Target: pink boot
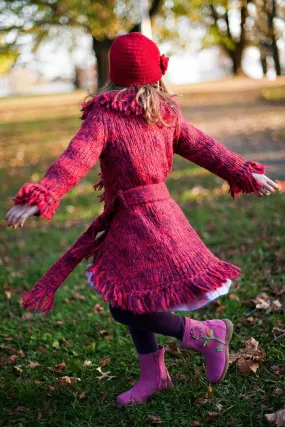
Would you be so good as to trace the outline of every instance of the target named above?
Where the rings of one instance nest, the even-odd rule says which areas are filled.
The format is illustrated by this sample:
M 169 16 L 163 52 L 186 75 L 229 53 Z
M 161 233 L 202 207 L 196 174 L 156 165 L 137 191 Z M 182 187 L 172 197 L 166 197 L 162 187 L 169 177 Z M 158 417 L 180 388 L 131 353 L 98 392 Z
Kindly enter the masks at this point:
M 163 346 L 159 344 L 159 349 L 155 352 L 147 354 L 138 354 L 138 356 L 140 367 L 140 377 L 138 383 L 128 391 L 118 396 L 116 400 L 118 405 L 140 404 L 144 402 L 158 391 L 162 391 L 172 385 L 172 381 L 164 362 L 164 356 L 165 350 Z
M 232 322 L 228 319 L 220 320 L 198 321 L 185 317 L 185 328 L 182 340 L 178 340 L 179 344 L 181 348 L 190 349 L 202 353 L 204 357 L 206 365 L 206 378 L 209 382 L 214 383 L 220 382 L 225 377 L 229 363 L 229 344 L 232 336 L 233 326 Z

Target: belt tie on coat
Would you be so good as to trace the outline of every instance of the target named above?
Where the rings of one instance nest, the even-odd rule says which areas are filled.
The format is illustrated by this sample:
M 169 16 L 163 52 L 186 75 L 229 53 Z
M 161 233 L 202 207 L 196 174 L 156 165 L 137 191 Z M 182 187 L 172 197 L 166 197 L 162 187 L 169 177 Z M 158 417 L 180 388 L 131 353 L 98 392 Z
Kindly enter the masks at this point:
M 40 311 L 46 316 L 53 307 L 54 297 L 55 293 L 63 282 L 80 262 L 83 258 L 87 259 L 102 247 L 105 238 L 107 234 L 110 223 L 114 215 L 117 210 L 126 210 L 133 206 L 155 201 L 162 200 L 170 198 L 170 193 L 164 181 L 159 183 L 144 185 L 124 190 L 119 190 L 110 203 L 105 204 L 103 212 L 93 220 L 91 224 L 88 228 L 76 241 L 69 250 L 62 255 L 50 268 L 46 273 L 36 284 L 34 288 L 21 295 L 23 300 L 22 305 L 25 309 Z M 96 238 L 97 233 L 104 232 L 100 236 Z

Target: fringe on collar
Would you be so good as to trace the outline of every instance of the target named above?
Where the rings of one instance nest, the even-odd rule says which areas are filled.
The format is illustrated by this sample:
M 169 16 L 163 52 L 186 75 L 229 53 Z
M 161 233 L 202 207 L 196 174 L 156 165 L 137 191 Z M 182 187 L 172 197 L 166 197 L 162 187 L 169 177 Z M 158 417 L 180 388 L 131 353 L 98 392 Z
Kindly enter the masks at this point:
M 134 87 L 130 87 L 121 92 L 117 91 L 105 92 L 100 94 L 96 96 L 90 100 L 81 104 L 81 108 L 82 114 L 81 118 L 82 120 L 86 119 L 91 110 L 97 105 L 103 106 L 110 110 L 120 111 L 127 115 L 134 114 L 138 116 L 144 113 L 143 107 L 139 106 L 136 100 L 137 89 Z M 171 111 L 171 107 L 167 106 L 165 102 L 161 101 L 161 108 L 162 114 L 165 120 L 173 118 L 173 111 Z M 174 104 L 179 108 L 175 100 L 172 99 L 173 104 Z
M 115 110 L 123 112 L 128 115 L 132 113 L 138 115 L 143 115 L 143 108 L 138 105 L 136 101 L 136 95 L 137 91 L 134 87 L 126 88 L 123 92 L 114 91 L 101 93 L 89 101 L 87 102 L 83 102 L 81 105 L 82 116 L 81 119 L 86 119 L 88 115 L 95 105 L 100 105 L 105 107 L 111 110 Z

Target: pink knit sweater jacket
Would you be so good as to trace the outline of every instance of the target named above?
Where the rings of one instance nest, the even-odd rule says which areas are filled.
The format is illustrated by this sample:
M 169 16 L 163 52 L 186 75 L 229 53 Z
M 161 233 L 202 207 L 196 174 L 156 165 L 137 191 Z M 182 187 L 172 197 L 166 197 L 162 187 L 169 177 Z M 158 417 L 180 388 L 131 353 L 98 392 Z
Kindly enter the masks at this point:
M 50 221 L 59 205 L 60 199 L 77 184 L 82 177 L 100 160 L 100 180 L 93 189 L 105 189 L 99 200 L 108 204 L 118 191 L 146 185 L 164 182 L 172 169 L 173 155 L 177 154 L 206 169 L 227 181 L 232 198 L 242 193 L 250 193 L 261 188 L 251 172 L 263 174 L 266 167 L 259 163 L 245 160 L 185 120 L 179 108 L 180 118 L 170 127 L 147 124 L 143 116 L 143 110 L 135 101 L 136 89 L 130 86 L 119 101 L 117 92 L 104 93 L 83 104 L 82 126 L 62 154 L 48 169 L 42 180 L 36 183 L 25 183 L 12 200 L 16 205 L 23 202 L 38 204 L 40 216 Z M 226 280 L 238 277 L 241 273 L 240 268 L 217 258 L 206 246 L 186 218 L 180 207 L 172 198 L 148 202 L 123 211 L 118 211 L 112 220 L 104 239 L 87 270 L 94 289 L 113 305 L 139 313 L 152 312 L 190 303 L 209 291 L 218 289 Z M 173 111 L 161 100 L 161 110 L 165 120 L 173 120 Z M 46 284 L 54 294 L 53 279 L 61 272 L 54 269 Z M 36 295 L 37 285 L 28 294 Z M 35 308 L 35 304 L 30 304 L 27 308 Z

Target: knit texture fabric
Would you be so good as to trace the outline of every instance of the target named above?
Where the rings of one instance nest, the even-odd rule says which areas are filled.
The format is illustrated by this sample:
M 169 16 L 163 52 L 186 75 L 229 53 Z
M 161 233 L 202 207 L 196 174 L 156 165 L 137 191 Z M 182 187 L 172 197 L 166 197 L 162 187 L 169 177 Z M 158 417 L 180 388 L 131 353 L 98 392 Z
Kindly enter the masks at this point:
M 100 180 L 93 188 L 105 189 L 99 200 L 108 204 L 119 191 L 139 186 L 164 182 L 171 171 L 174 152 L 205 168 L 228 182 L 232 198 L 241 193 L 250 193 L 262 188 L 251 173 L 264 173 L 266 167 L 258 162 L 247 161 L 186 121 L 181 114 L 178 126 L 148 125 L 143 116 L 143 111 L 135 102 L 136 89 L 131 87 L 124 91 L 123 96 L 119 101 L 117 92 L 104 93 L 83 105 L 83 122 L 80 129 L 61 156 L 51 165 L 40 183 L 25 183 L 13 199 L 15 205 L 24 202 L 38 204 L 41 217 L 51 220 L 62 196 L 72 189 L 100 158 Z M 163 200 L 149 202 L 116 212 L 98 250 L 94 253 L 92 262 L 87 271 L 95 290 L 114 306 L 140 313 L 164 310 L 194 302 L 208 292 L 218 290 L 227 280 L 238 277 L 241 272 L 240 268 L 217 258 L 205 245 L 194 228 L 189 223 L 180 207 L 170 196 Z M 173 111 L 161 101 L 161 108 L 165 121 L 173 118 Z M 55 266 L 51 275 L 60 275 Z M 52 288 L 53 277 L 49 277 Z M 71 264 L 76 261 L 69 259 Z
M 166 72 L 168 65 L 169 58 L 163 54 L 161 56 L 158 45 L 147 37 L 138 32 L 133 32 L 128 34 L 122 35 L 116 38 L 111 47 L 110 52 L 110 69 L 109 78 L 115 83 L 120 86 L 138 86 L 158 82 Z

